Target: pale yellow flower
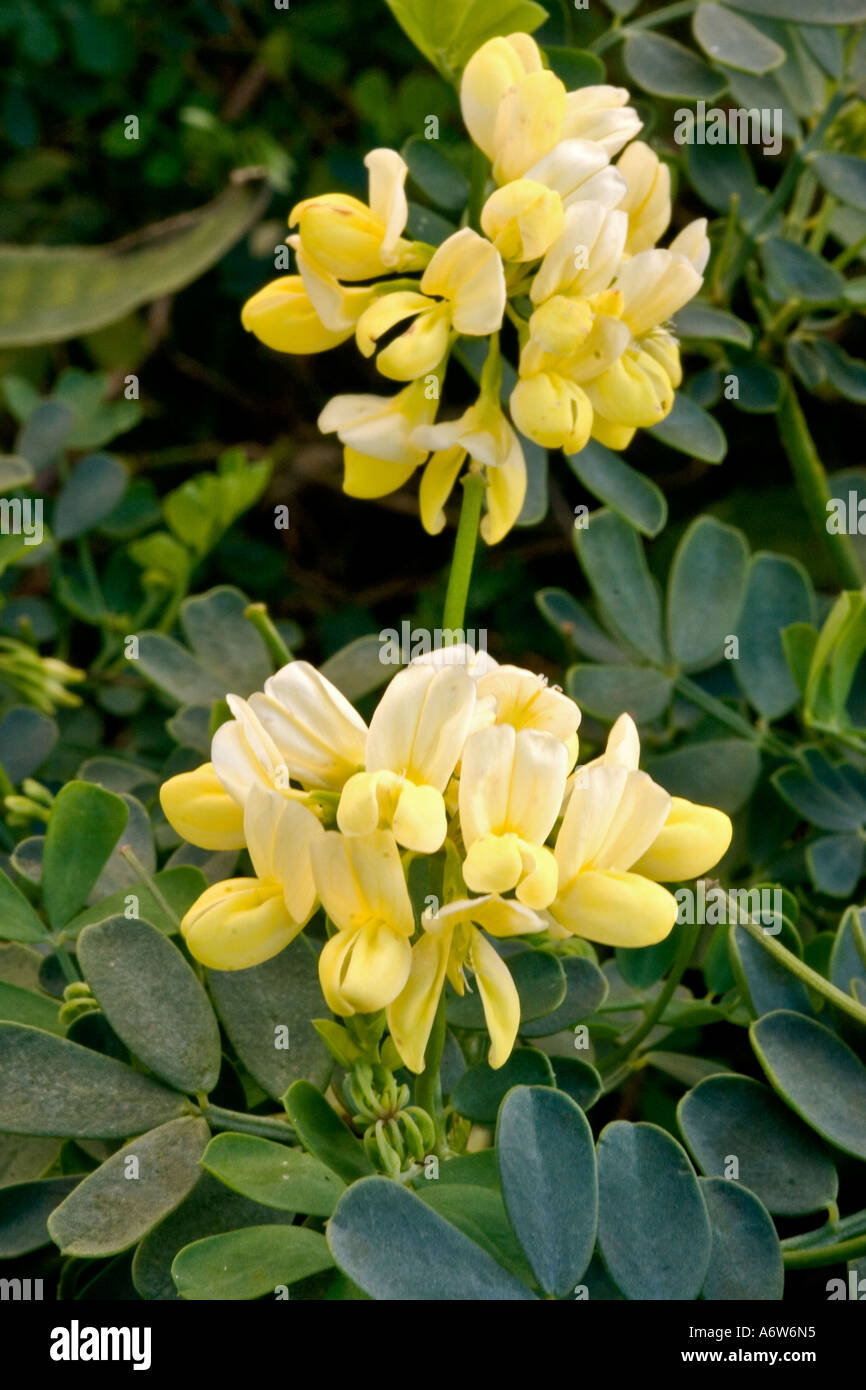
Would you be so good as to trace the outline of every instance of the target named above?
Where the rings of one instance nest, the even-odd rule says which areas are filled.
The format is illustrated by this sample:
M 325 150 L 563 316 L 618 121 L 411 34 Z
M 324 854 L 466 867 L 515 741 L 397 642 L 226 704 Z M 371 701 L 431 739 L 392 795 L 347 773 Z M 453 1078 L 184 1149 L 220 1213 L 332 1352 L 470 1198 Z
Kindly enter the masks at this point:
M 318 819 L 299 803 L 254 786 L 246 799 L 243 819 L 245 839 L 256 877 L 228 879 L 210 886 L 187 911 L 180 928 L 192 955 L 209 968 L 224 971 L 245 969 L 268 960 L 285 948 L 304 927 L 317 903 L 310 859 L 310 849 L 325 833 Z
M 311 854 L 315 883 L 325 910 L 338 931 L 325 945 L 319 957 L 319 978 L 329 1009 L 342 1017 L 357 1012 L 374 1012 L 386 1006 L 401 992 L 409 975 L 414 917 L 396 843 L 388 831 L 375 831 L 367 836 L 349 837 L 327 831 L 313 844 Z
M 378 828 L 389 827 L 400 845 L 417 852 L 434 853 L 442 846 L 448 828 L 443 794 L 462 751 L 472 720 L 476 697 L 475 681 L 459 666 L 411 665 L 391 680 L 371 720 L 365 754 L 365 770 L 349 779 L 343 789 L 337 812 L 337 825 L 348 836 L 367 835 Z
M 439 391 L 431 392 L 424 379 L 418 379 L 392 397 L 369 394 L 339 395 L 329 401 L 319 416 L 318 427 L 324 433 L 336 432 L 344 446 L 344 491 L 351 496 L 368 499 L 383 496 L 401 487 L 426 459 L 427 451 L 412 443 L 414 430 L 434 419 L 438 405 Z
M 250 298 L 243 306 L 241 320 L 244 327 L 255 335 L 264 345 L 277 351 L 298 354 L 312 354 L 328 350 L 344 342 L 352 334 L 352 325 L 335 332 L 326 328 L 319 316 L 305 288 L 302 278 L 296 275 L 286 275 L 269 283 Z
M 509 724 L 499 724 L 475 732 L 467 739 L 462 758 L 459 793 L 460 826 L 466 851 L 462 874 L 469 889 L 481 893 L 504 893 L 514 889 L 518 900 L 534 910 L 548 906 L 556 892 L 557 874 L 554 856 L 544 844 L 558 816 L 565 788 L 569 755 L 565 743 L 552 735 L 531 729 L 516 730 Z
M 445 525 L 444 507 L 467 457 L 482 467 L 486 489 L 486 513 L 481 523 L 481 535 L 488 544 L 497 544 L 511 529 L 520 513 L 526 495 L 527 477 L 524 453 L 515 432 L 502 411 L 496 394 L 482 392 L 475 404 L 456 420 L 418 427 L 412 437 L 414 443 L 433 452 L 424 470 L 419 495 L 422 523 L 429 534 L 438 534 Z
M 423 933 L 412 949 L 410 974 L 402 991 L 386 1009 L 390 1034 L 406 1066 L 417 1073 L 423 1070 L 425 1051 L 446 977 L 460 997 L 466 990 L 465 970 L 471 971 L 478 988 L 490 1037 L 489 1062 L 494 1069 L 503 1065 L 512 1051 L 520 1020 L 520 1000 L 508 967 L 479 928 L 501 938 L 543 931 L 545 922 L 523 904 L 489 895 L 477 898 L 456 900 L 442 907 L 434 914 L 426 911 L 422 919 Z

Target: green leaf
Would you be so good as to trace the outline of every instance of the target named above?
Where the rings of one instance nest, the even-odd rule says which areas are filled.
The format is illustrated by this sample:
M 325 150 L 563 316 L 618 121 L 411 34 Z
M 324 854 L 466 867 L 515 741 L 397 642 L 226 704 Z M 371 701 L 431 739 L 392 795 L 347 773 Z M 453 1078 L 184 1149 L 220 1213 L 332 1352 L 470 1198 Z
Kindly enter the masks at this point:
M 366 1293 L 378 1301 L 502 1301 L 531 1300 L 534 1296 L 526 1286 L 412 1192 L 387 1178 L 370 1177 L 352 1185 L 341 1199 L 327 1230 L 328 1243 L 337 1265 Z M 381 1236 L 387 1230 L 387 1242 Z
M 111 512 L 123 496 L 129 480 L 126 468 L 120 460 L 107 453 L 94 453 L 86 456 L 74 468 L 62 488 L 55 507 L 51 529 L 59 542 L 82 535 L 92 529 Z
M 692 31 L 696 40 L 709 58 L 745 72 L 760 74 L 770 71 L 783 63 L 786 57 L 785 50 L 753 25 L 737 16 L 721 5 L 706 0 L 693 12 Z
M 512 1229 L 497 1181 L 494 1186 L 474 1186 L 460 1182 L 444 1182 L 431 1179 L 422 1181 L 414 1190 L 431 1209 L 460 1231 L 507 1270 L 527 1284 L 533 1283 L 533 1275 Z M 493 1156 L 493 1149 L 487 1151 Z
M 221 688 L 221 697 L 230 692 L 246 696 L 262 687 L 272 673 L 273 665 L 262 637 L 244 615 L 249 600 L 237 589 L 230 586 L 219 586 L 193 598 L 186 599 L 179 610 L 180 624 L 190 646 L 201 665 L 214 679 Z
M 62 1142 L 60 1138 L 48 1137 L 33 1137 L 0 1133 L 0 1188 L 42 1177 L 52 1169 L 58 1157 Z
M 0 938 L 25 942 L 44 940 L 47 929 L 32 906 L 7 875 L 0 868 Z
M 205 1237 L 185 1247 L 176 1257 L 172 1265 L 172 1276 L 182 1300 L 227 1301 L 257 1299 L 330 1268 L 334 1264 L 322 1234 L 303 1227 L 270 1224 Z
M 737 630 L 739 637 L 739 656 L 732 665 L 739 684 L 749 701 L 765 719 L 773 720 L 782 717 L 794 707 L 799 697 L 797 686 L 790 671 L 783 646 L 782 629 L 796 623 L 812 623 L 815 618 L 815 597 L 808 574 L 801 564 L 785 556 L 761 552 L 752 558 L 742 612 Z
M 590 440 L 579 453 L 565 456 L 567 463 L 584 487 L 643 534 L 653 537 L 663 529 L 667 520 L 667 502 L 660 488 L 654 483 L 628 464 L 618 455 L 596 441 Z
M 682 666 L 694 669 L 713 664 L 720 657 L 726 637 L 734 633 L 744 597 L 749 556 L 748 545 L 742 532 L 709 516 L 699 516 L 686 530 L 675 554 L 668 579 L 667 602 L 668 639 L 672 653 Z
M 169 937 L 179 931 L 179 924 L 188 909 L 208 886 L 204 873 L 189 864 L 162 870 L 152 876 L 153 886 L 171 909 L 171 916 L 155 896 L 150 886 L 140 882 L 134 888 L 124 887 L 74 917 L 64 928 L 65 937 L 74 938 L 87 926 L 124 913 L 130 906 L 128 900 L 131 894 L 138 899 L 138 917 Z
M 78 941 L 78 955 L 86 980 L 116 1034 L 142 1062 L 176 1089 L 192 1093 L 209 1092 L 215 1087 L 222 1063 L 218 1024 L 201 983 L 178 949 L 154 927 L 145 921 L 113 916 L 102 922 L 85 928 Z
M 752 329 L 747 323 L 727 311 L 706 304 L 699 300 L 694 300 L 678 311 L 674 318 L 674 330 L 680 339 L 709 340 L 713 342 L 728 342 L 750 349 L 753 339 Z
M 854 994 L 854 982 L 861 986 L 861 995 L 866 985 L 866 932 L 861 911 L 853 907 L 846 910 L 836 934 L 830 959 L 829 977 L 833 984 L 848 994 Z
M 0 1191 L 0 1259 L 13 1259 L 37 1250 L 51 1242 L 46 1222 L 51 1212 L 73 1190 L 80 1180 L 78 1175 L 47 1178 L 3 1187 Z
M 866 846 L 859 831 L 855 833 L 821 837 L 806 846 L 806 860 L 810 875 L 817 890 L 830 896 L 847 899 L 853 894 L 862 874 Z
M 388 666 L 382 662 L 382 642 L 380 634 L 372 634 L 356 639 L 328 658 L 320 667 L 321 673 L 329 680 L 351 701 L 355 701 L 379 688 L 390 679 L 391 673 Z
M 136 1290 L 146 1300 L 177 1301 L 180 1297 L 171 1276 L 171 1265 L 176 1255 L 185 1247 L 203 1237 L 265 1224 L 290 1225 L 294 1214 L 265 1207 L 238 1194 L 204 1171 L 189 1196 L 171 1213 L 150 1230 L 137 1247 L 132 1264 L 132 1276 Z
M 627 1299 L 669 1300 L 697 1298 L 709 1266 L 711 1247 L 710 1222 L 696 1176 L 683 1149 L 669 1134 L 652 1124 L 615 1121 L 603 1130 L 598 1145 L 599 1220 L 598 1237 L 600 1250 L 610 1275 Z
M 12 1023 L 0 1023 L 0 1128 L 11 1133 L 99 1138 L 122 1138 L 160 1124 L 189 1110 L 185 1098 L 120 1062 L 34 1028 Z
M 679 1081 L 685 1086 L 692 1087 L 708 1076 L 727 1073 L 730 1069 L 719 1063 L 699 1057 L 653 1049 L 643 1054 L 643 1061 Z
M 235 1191 L 265 1206 L 322 1217 L 331 1216 L 345 1185 L 332 1170 L 313 1156 L 279 1143 L 246 1134 L 224 1133 L 212 1139 L 201 1161 L 203 1167 Z
M 53 999 L 13 984 L 0 981 L 0 1019 L 30 1025 L 62 1036 L 65 1030 L 59 1021 L 59 1003 Z
M 866 819 L 866 809 L 861 798 L 832 764 L 814 760 L 808 771 L 800 766 L 785 767 L 772 775 L 773 784 L 785 802 L 811 823 L 823 829 L 837 831 L 855 831 Z
M 438 147 L 437 142 L 420 136 L 412 136 L 403 146 L 401 154 L 408 166 L 410 178 L 435 206 L 451 212 L 463 211 L 469 196 L 469 182 Z
M 127 824 L 128 808 L 121 798 L 92 783 L 72 781 L 62 788 L 54 801 L 47 827 L 42 864 L 43 896 L 50 923 L 55 929 L 63 926 L 82 906 Z
M 680 392 L 676 395 L 673 408 L 665 420 L 651 427 L 648 432 L 664 445 L 709 463 L 720 463 L 727 453 L 727 443 L 724 433 L 716 420 L 693 401 L 685 394 Z
M 836 344 L 825 340 L 815 340 L 814 350 L 830 382 L 842 396 L 860 403 L 866 403 L 866 363 L 851 356 Z
M 65 341 L 118 321 L 136 307 L 171 293 L 196 280 L 245 234 L 258 218 L 270 194 L 259 182 L 238 183 L 207 206 L 153 225 L 114 244 L 100 247 L 50 246 L 0 247 L 0 347 L 12 347 Z
M 571 956 L 559 958 L 566 980 L 566 994 L 561 1003 L 550 1013 L 538 1019 L 520 1023 L 520 1034 L 525 1037 L 547 1037 L 573 1026 L 594 1012 L 604 1000 L 608 991 L 608 982 L 593 960 L 583 957 Z
M 783 1299 L 784 1273 L 781 1245 L 772 1221 L 765 1207 L 753 1193 L 733 1182 L 718 1178 L 700 1178 L 699 1183 L 709 1213 L 712 1230 L 712 1248 L 709 1268 L 701 1293 L 703 1299 L 713 1301 L 770 1301 Z
M 633 31 L 626 36 L 624 51 L 624 62 L 629 75 L 640 87 L 654 95 L 664 97 L 712 99 L 724 89 L 725 81 L 723 76 L 715 72 L 683 45 L 657 34 Z
M 550 45 L 545 45 L 544 50 L 549 66 L 570 91 L 589 85 L 603 84 L 606 80 L 604 64 L 595 54 L 583 49 Z
M 677 950 L 677 933 L 673 932 L 657 944 L 641 948 L 616 948 L 615 957 L 618 970 L 627 984 L 638 990 L 648 989 L 662 979 L 672 962 Z
M 744 740 L 732 738 L 706 741 L 682 747 L 674 752 L 647 759 L 647 768 L 651 775 L 672 794 L 704 804 L 710 804 L 731 814 L 739 810 L 749 799 L 760 774 L 761 764 L 760 755 L 755 745 Z
M 421 53 L 447 76 L 463 67 L 473 53 L 492 37 L 520 32 L 531 33 L 548 18 L 547 11 L 532 0 L 492 0 L 482 5 L 465 5 L 462 0 L 441 0 L 432 8 L 425 0 L 386 0 L 392 14 Z
M 852 154 L 820 153 L 811 162 L 811 168 L 825 189 L 834 197 L 861 210 L 866 210 L 866 160 L 861 156 Z
M 673 679 L 661 672 L 643 667 L 588 665 L 578 665 L 570 667 L 566 675 L 566 689 L 583 711 L 607 722 L 622 712 L 628 712 L 638 724 L 648 723 L 662 715 L 669 705 L 673 691 Z
M 147 680 L 180 705 L 209 705 L 225 697 L 226 691 L 225 683 L 205 670 L 195 658 L 176 640 L 158 632 L 145 632 L 140 635 L 138 668 Z
M 555 1087 L 555 1079 L 550 1061 L 544 1053 L 532 1048 L 516 1048 L 501 1067 L 494 1069 L 484 1062 L 469 1067 L 460 1078 L 453 1091 L 451 1101 L 458 1113 L 476 1122 L 491 1123 L 495 1121 L 503 1098 L 512 1087 Z
M 600 1074 L 591 1064 L 576 1057 L 554 1056 L 551 1059 L 557 1089 L 570 1097 L 582 1110 L 587 1111 L 598 1101 L 603 1091 L 603 1083 Z
M 309 1152 L 348 1183 L 374 1172 L 373 1167 L 362 1144 L 338 1116 L 321 1093 L 309 1081 L 299 1080 L 290 1087 L 284 1099 L 286 1111 L 301 1141 Z
M 579 651 L 600 663 L 625 662 L 625 657 L 620 647 L 615 644 L 592 619 L 582 604 L 562 589 L 547 588 L 536 591 L 535 600 L 540 612 L 564 639 Z
M 738 925 L 732 923 L 729 928 L 729 947 L 731 962 L 741 993 L 756 1018 L 777 1009 L 789 1009 L 811 1016 L 813 1011 L 805 985 Z
M 737 1181 L 753 1192 L 772 1213 L 784 1216 L 799 1216 L 819 1211 L 835 1201 L 838 1191 L 838 1177 L 832 1157 L 815 1137 L 773 1092 L 759 1082 L 737 1075 L 723 1075 L 706 1078 L 680 1100 L 677 1113 L 681 1131 L 702 1172 L 712 1177 L 725 1177 L 730 1171 L 730 1157 L 737 1158 Z
M 844 1042 L 822 1024 L 795 1013 L 780 1010 L 765 1016 L 750 1027 L 750 1034 L 756 1056 L 774 1088 L 809 1125 L 836 1147 L 857 1157 L 866 1158 L 866 1067 Z
M 301 1077 L 324 1087 L 332 1072 L 332 1061 L 311 1020 L 327 1013 L 319 984 L 316 956 L 306 939 L 299 937 L 278 955 L 260 965 L 242 971 L 230 972 L 208 971 L 208 981 L 217 1012 L 241 1061 L 269 1095 L 280 1100 L 289 1086 Z M 288 1047 L 279 1046 L 285 1036 L 279 1030 L 288 1028 Z
M 85 1178 L 49 1217 L 48 1228 L 51 1236 L 64 1255 L 101 1258 L 128 1249 L 187 1196 L 200 1177 L 199 1160 L 209 1138 L 207 1123 L 202 1118 L 182 1117 L 162 1125 L 130 1141 Z
M 723 214 L 728 214 L 732 196 L 738 198 L 738 214 L 747 225 L 757 216 L 766 202 L 767 195 L 759 186 L 750 158 L 742 146 L 735 144 L 712 146 L 704 144 L 687 144 L 686 149 L 686 167 L 690 183 L 702 199 L 710 207 Z
M 815 304 L 828 304 L 840 299 L 844 293 L 844 281 L 841 274 L 818 256 L 799 244 L 777 237 L 770 237 L 761 247 L 761 256 L 769 290 L 777 300 L 794 299 Z
M 736 407 L 745 413 L 758 414 L 773 414 L 779 409 L 785 389 L 785 382 L 781 373 L 775 369 L 761 364 L 737 364 L 734 372 L 738 385 L 738 395 L 732 399 Z
M 233 522 L 258 500 L 270 477 L 271 463 L 267 460 L 250 463 L 242 449 L 233 449 L 221 454 L 216 472 L 199 474 L 187 480 L 162 500 L 162 510 L 171 529 L 179 540 L 201 557 L 210 552 Z M 224 591 L 214 590 L 205 599 Z
M 547 951 L 532 949 L 519 949 L 507 957 L 508 966 L 520 997 L 521 1007 L 521 1024 L 550 1015 L 564 1001 L 566 990 L 566 979 L 560 960 Z M 480 995 L 477 991 L 471 993 L 467 991 L 462 997 L 449 995 L 447 1005 L 448 1022 L 454 1027 L 485 1030 L 486 1026 Z
M 598 1198 L 593 1134 L 581 1109 L 564 1094 L 541 1087 L 520 1085 L 505 1098 L 498 1120 L 496 1146 L 503 1196 L 509 1220 L 544 1292 L 563 1298 L 570 1294 L 588 1266 L 595 1243 L 598 1213 Z
M 610 511 L 603 510 L 592 515 L 588 528 L 575 532 L 575 542 L 578 558 L 603 612 L 607 625 L 625 639 L 636 650 L 653 662 L 664 664 L 665 652 L 661 621 L 661 604 L 657 585 L 650 575 L 642 545 L 637 534 L 622 518 Z
M 798 23 L 816 25 L 847 24 L 866 19 L 866 0 L 827 0 L 817 9 L 811 0 L 725 0 L 732 8 L 775 19 L 788 20 Z

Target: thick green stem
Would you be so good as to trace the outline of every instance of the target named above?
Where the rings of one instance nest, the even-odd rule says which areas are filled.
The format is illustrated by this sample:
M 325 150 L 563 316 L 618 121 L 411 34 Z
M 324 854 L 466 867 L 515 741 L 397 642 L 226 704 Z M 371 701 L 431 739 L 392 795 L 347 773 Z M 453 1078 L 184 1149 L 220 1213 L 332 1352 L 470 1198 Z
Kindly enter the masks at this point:
M 803 1250 L 783 1250 L 783 1260 L 785 1268 L 799 1268 L 818 1267 L 843 1263 L 866 1255 L 866 1234 L 860 1237 L 826 1246 Z
M 444 1120 L 440 1074 L 440 1069 L 446 1034 L 446 1002 L 444 989 L 439 1002 L 425 1053 L 425 1069 L 415 1080 L 415 1103 L 430 1115 L 434 1125 L 437 1153 L 441 1150 L 444 1140 Z
M 295 1140 L 294 1131 L 289 1123 L 276 1116 L 262 1116 L 239 1112 L 200 1101 L 200 1107 L 204 1116 L 214 1129 L 235 1131 L 289 1143 Z
M 480 473 L 469 471 L 462 480 L 464 492 L 444 607 L 442 625 L 444 630 L 454 632 L 463 628 L 472 570 L 478 535 L 485 485 L 483 477 Z
M 244 616 L 259 633 L 262 637 L 267 647 L 271 658 L 281 665 L 287 664 L 293 660 L 293 655 L 281 636 L 268 612 L 267 607 L 264 603 L 250 603 L 244 611 Z
M 614 1049 L 602 1059 L 600 1068 L 603 1076 L 608 1076 L 633 1054 L 642 1041 L 648 1036 L 662 1017 L 691 959 L 699 933 L 699 925 L 687 924 L 682 926 L 682 933 L 676 955 L 664 986 L 643 1020 L 618 1048 Z
M 781 439 L 790 462 L 799 494 L 814 529 L 832 559 L 841 584 L 846 588 L 860 589 L 864 580 L 849 535 L 830 533 L 827 528 L 827 504 L 830 499 L 828 480 L 798 400 L 793 382 L 788 378 L 778 414 Z
M 800 979 L 805 985 L 862 1025 L 866 1025 L 866 1007 L 831 983 L 786 948 L 760 924 L 749 919 L 742 920 L 736 903 L 729 898 L 729 920 L 734 922 L 763 946 L 765 950 L 790 972 Z
M 866 1252 L 866 1209 L 840 1220 L 831 1220 L 824 1226 L 787 1239 L 782 1242 L 783 1259 L 787 1268 L 817 1267 L 840 1263 L 858 1257 Z

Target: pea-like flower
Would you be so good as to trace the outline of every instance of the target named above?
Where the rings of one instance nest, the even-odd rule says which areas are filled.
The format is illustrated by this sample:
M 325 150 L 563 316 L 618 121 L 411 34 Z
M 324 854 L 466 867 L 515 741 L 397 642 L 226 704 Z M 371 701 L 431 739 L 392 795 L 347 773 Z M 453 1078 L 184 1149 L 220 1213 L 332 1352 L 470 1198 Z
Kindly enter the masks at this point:
M 642 946 L 663 939 L 676 919 L 676 900 L 660 883 L 692 878 L 711 869 L 728 847 L 732 825 L 723 812 L 670 796 L 639 768 L 639 738 L 630 716 L 615 721 L 603 753 L 568 776 L 577 758 L 580 711 L 569 697 L 530 671 L 498 662 L 464 643 L 429 653 L 393 676 L 367 727 L 344 696 L 304 661 L 288 664 L 246 700 L 228 697 L 233 716 L 212 739 L 211 762 L 166 782 L 160 795 L 168 821 L 192 842 L 211 849 L 247 848 L 253 873 L 213 885 L 191 906 L 181 926 L 191 954 L 215 970 L 244 969 L 268 959 L 291 941 L 322 905 L 333 930 L 319 953 L 320 980 L 329 1007 L 340 1016 L 386 1009 L 394 1043 L 407 1066 L 419 1070 L 446 979 L 458 994 L 477 986 L 491 1039 L 490 1065 L 501 1066 L 514 1044 L 521 1009 L 508 966 L 489 939 L 546 932 L 554 939 L 573 934 L 609 945 Z M 407 882 L 410 860 L 427 856 L 436 905 L 415 918 Z

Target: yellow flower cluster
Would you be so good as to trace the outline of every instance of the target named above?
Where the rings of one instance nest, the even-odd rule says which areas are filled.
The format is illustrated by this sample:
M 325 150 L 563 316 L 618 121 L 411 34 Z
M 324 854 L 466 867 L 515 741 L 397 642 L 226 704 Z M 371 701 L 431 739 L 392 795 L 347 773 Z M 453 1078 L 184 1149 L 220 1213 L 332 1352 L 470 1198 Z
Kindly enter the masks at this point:
M 484 476 L 487 508 L 481 535 L 491 544 L 503 538 L 518 517 L 526 494 L 526 466 L 517 431 L 542 446 L 576 453 L 593 437 L 616 450 L 626 447 L 637 428 L 655 425 L 670 412 L 681 377 L 678 343 L 665 324 L 698 291 L 709 254 L 705 220 L 693 221 L 664 249 L 654 246 L 670 222 L 669 170 L 646 144 L 632 139 L 642 127 L 624 89 L 601 84 L 568 92 L 527 34 L 490 39 L 469 60 L 461 82 L 461 109 L 470 137 L 489 159 L 496 186 L 482 206 L 479 232 L 465 225 L 436 248 L 404 238 L 408 215 L 405 161 L 391 149 L 368 153 L 369 202 L 333 193 L 299 202 L 289 217 L 298 272 L 267 284 L 243 306 L 242 323 L 268 346 L 291 354 L 324 351 L 354 336 L 358 347 L 389 380 L 408 383 L 395 396 L 337 395 L 318 419 L 322 432 L 336 432 L 344 447 L 345 491 L 354 497 L 378 498 L 402 486 L 421 466 L 421 522 L 433 534 L 445 526 L 444 505 L 465 463 Z M 478 400 L 457 420 L 434 424 L 450 350 L 459 336 L 491 337 L 490 353 Z M 510 422 L 501 407 L 498 335 L 507 312 L 519 338 L 519 379 L 510 396 Z
M 286 665 L 248 700 L 227 696 L 232 715 L 214 734 L 210 763 L 165 782 L 160 796 L 167 819 L 186 840 L 210 850 L 247 847 L 255 876 L 219 882 L 206 890 L 183 918 L 182 932 L 194 957 L 215 970 L 244 969 L 269 959 L 295 938 L 321 903 L 333 930 L 319 957 L 320 980 L 327 1005 L 339 1016 L 385 1010 L 392 1038 L 407 1067 L 419 1072 L 446 978 L 463 995 L 468 971 L 474 976 L 491 1036 L 490 1065 L 502 1066 L 515 1042 L 520 1012 L 518 994 L 506 964 L 489 939 L 544 932 L 554 939 L 575 935 L 612 946 L 647 946 L 667 936 L 677 917 L 677 901 L 660 883 L 693 878 L 711 868 L 727 850 L 732 827 L 726 814 L 670 796 L 639 768 L 639 737 L 631 717 L 620 716 L 601 756 L 577 770 L 579 709 L 570 698 L 529 671 L 498 663 L 463 645 L 419 657 L 390 681 L 368 727 L 344 696 L 308 663 Z M 408 865 L 416 855 L 430 856 L 434 899 L 417 924 L 407 885 Z

